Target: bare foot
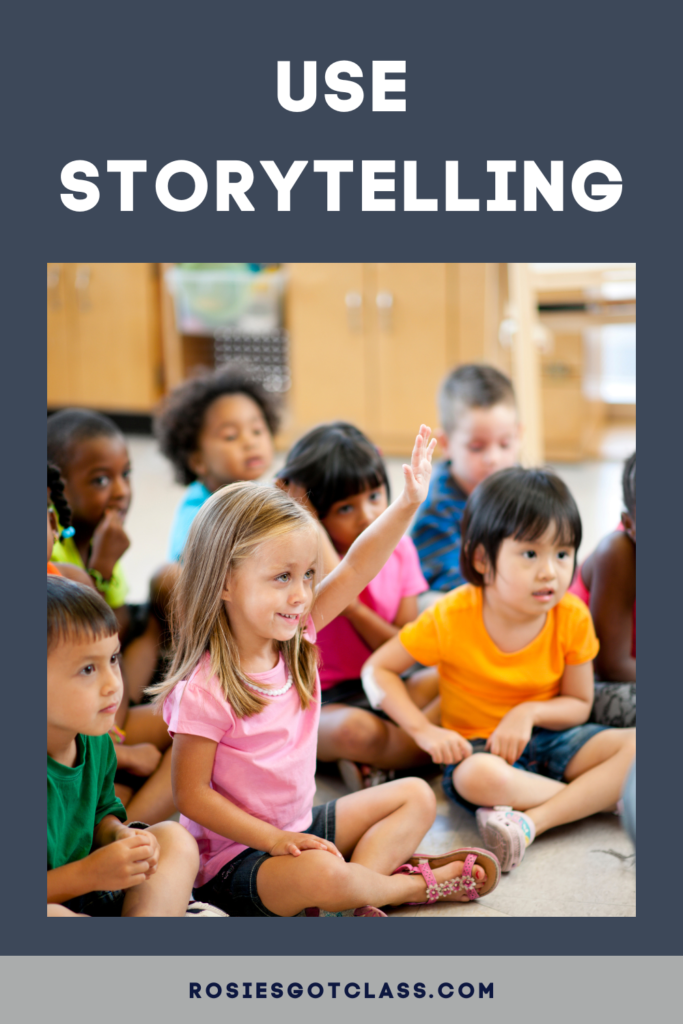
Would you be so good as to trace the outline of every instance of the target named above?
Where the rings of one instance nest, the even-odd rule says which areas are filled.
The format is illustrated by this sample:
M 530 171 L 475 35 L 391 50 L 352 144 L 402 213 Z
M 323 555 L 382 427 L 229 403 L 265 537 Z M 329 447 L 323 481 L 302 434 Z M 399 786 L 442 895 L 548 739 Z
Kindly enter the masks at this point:
M 433 873 L 437 883 L 461 876 L 463 872 L 464 861 L 454 861 L 449 864 L 433 869 Z M 486 883 L 487 877 L 486 873 L 483 867 L 475 863 L 472 869 L 472 876 L 474 877 L 477 891 L 480 892 Z M 470 902 L 469 897 L 464 894 L 456 894 L 440 898 L 444 901 L 461 902 Z

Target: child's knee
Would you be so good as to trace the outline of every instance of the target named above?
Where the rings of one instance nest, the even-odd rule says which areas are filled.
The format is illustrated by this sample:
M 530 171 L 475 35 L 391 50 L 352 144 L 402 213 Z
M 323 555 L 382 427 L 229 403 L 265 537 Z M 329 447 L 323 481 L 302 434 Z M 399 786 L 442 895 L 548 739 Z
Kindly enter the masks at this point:
M 299 860 L 307 882 L 310 878 L 323 892 L 331 894 L 347 882 L 349 873 L 349 865 L 340 858 L 328 852 L 320 850 L 303 851 Z
M 408 777 L 390 784 L 401 788 L 401 792 L 405 803 L 417 808 L 421 811 L 435 816 L 436 812 L 436 796 L 430 785 L 423 779 L 415 777 Z
M 505 780 L 506 771 L 509 767 L 505 761 L 494 755 L 486 753 L 475 753 L 460 763 L 453 772 L 453 784 L 459 794 L 475 804 L 487 799 L 486 795 L 495 786 L 499 786 Z
M 379 755 L 385 745 L 387 736 L 387 730 L 382 720 L 370 712 L 360 709 L 355 709 L 346 715 L 336 731 L 337 741 L 342 748 L 356 752 L 356 757 L 367 759 L 368 763 L 373 763 L 373 759 Z
M 174 821 L 164 821 L 151 826 L 149 830 L 155 835 L 163 852 L 170 852 L 192 860 L 199 866 L 199 855 L 196 840 L 182 825 Z

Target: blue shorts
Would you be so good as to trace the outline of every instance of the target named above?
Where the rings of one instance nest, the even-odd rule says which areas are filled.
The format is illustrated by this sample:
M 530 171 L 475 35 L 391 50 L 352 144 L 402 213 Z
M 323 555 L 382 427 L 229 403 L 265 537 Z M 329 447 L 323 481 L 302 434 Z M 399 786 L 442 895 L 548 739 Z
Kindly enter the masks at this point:
M 231 916 L 279 917 L 266 908 L 259 897 L 257 889 L 257 873 L 262 864 L 271 856 L 263 851 L 247 848 L 221 868 L 217 875 L 204 885 L 194 889 L 194 898 L 218 907 Z M 324 838 L 334 844 L 336 831 L 336 814 L 335 809 L 336 799 L 327 803 L 313 808 L 311 825 L 303 832 Z
M 551 730 L 535 726 L 530 740 L 513 767 L 562 781 L 569 762 L 588 740 L 607 727 L 590 723 L 560 731 Z M 453 784 L 453 773 L 457 765 L 448 765 L 445 770 L 442 784 L 445 794 L 449 799 L 473 812 L 477 810 L 477 805 L 471 803 L 458 794 Z M 470 740 L 474 753 L 485 752 L 486 739 L 477 738 Z

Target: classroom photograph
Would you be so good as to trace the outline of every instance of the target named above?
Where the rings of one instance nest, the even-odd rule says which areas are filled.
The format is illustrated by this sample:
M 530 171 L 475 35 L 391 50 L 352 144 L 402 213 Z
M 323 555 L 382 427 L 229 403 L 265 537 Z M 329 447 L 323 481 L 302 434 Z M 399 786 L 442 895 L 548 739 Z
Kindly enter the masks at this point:
M 636 802 L 636 273 L 631 263 L 47 263 L 48 917 L 635 917 Z

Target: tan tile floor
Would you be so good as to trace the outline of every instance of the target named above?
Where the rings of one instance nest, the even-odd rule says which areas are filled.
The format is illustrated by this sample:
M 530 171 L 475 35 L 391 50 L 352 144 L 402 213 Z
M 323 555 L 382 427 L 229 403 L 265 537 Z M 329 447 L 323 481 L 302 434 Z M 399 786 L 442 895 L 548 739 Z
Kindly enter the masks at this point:
M 606 917 L 635 915 L 635 859 L 632 847 L 616 816 L 603 814 L 544 834 L 529 850 L 522 865 L 512 873 L 504 876 L 495 892 L 475 903 L 401 909 L 392 912 L 398 916 L 575 916 Z M 173 512 L 184 488 L 172 481 L 171 470 L 150 438 L 130 437 L 129 442 L 133 466 L 134 499 L 126 527 L 133 543 L 124 558 L 133 601 L 144 601 L 148 577 L 165 559 L 167 539 Z M 578 501 L 584 525 L 583 556 L 590 552 L 598 540 L 619 521 L 621 461 L 636 445 L 633 432 L 622 432 L 607 451 L 611 461 L 556 466 Z M 439 853 L 463 845 L 480 845 L 472 815 L 447 803 L 437 778 L 433 784 L 438 800 L 437 819 L 421 847 L 427 852 Z M 345 794 L 344 783 L 330 776 L 318 777 L 317 803 Z M 401 460 L 391 459 L 388 466 L 395 494 L 401 486 Z

